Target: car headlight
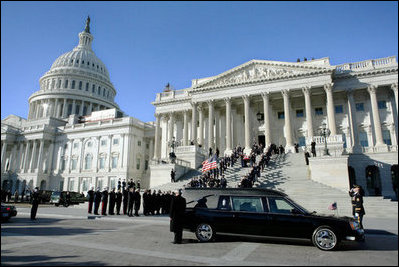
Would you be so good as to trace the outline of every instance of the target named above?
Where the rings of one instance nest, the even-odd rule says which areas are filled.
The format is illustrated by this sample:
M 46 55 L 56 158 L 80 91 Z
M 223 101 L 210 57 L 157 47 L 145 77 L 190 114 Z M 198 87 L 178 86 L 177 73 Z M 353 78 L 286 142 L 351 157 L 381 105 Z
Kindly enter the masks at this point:
M 358 230 L 360 227 L 359 223 L 355 221 L 350 221 L 350 225 L 352 230 Z

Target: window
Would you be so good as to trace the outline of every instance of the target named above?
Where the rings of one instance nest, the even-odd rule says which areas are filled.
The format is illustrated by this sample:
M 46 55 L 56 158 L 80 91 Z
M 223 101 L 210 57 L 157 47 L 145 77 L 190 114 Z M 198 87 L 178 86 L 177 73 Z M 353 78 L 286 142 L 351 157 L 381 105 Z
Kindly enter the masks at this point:
M 323 115 L 323 108 L 321 107 L 317 108 L 315 108 L 315 114 L 316 116 L 321 115 Z
M 392 145 L 391 140 L 391 138 L 389 130 L 382 130 L 383 140 L 386 145 Z
M 380 101 L 378 101 L 378 109 L 387 109 L 386 101 L 384 100 Z
M 139 139 L 138 144 L 138 146 L 141 146 L 141 141 Z
M 284 199 L 282 198 L 269 198 L 269 202 L 270 212 L 275 213 L 290 214 L 293 209 L 295 209 L 295 207 L 290 203 Z
M 75 114 L 79 114 L 80 109 L 80 105 L 76 105 L 75 108 Z
M 65 169 L 66 164 L 67 160 L 63 157 L 61 157 L 61 171 L 64 171 Z
M 55 85 L 55 79 L 53 79 L 51 85 L 51 89 L 54 89 Z
M 284 119 L 284 112 L 278 112 L 278 119 Z
M 79 63 L 79 59 L 78 60 L 77 58 L 76 63 Z
M 92 160 L 93 158 L 91 154 L 87 154 L 85 160 L 85 170 L 91 169 L 92 167 Z
M 74 191 L 74 179 L 72 178 L 70 178 L 69 183 L 69 191 Z
M 59 88 L 57 89 L 61 88 L 61 80 L 58 80 L 57 88 Z
M 92 147 L 92 142 L 88 141 L 90 142 L 87 142 L 87 146 L 90 147 Z
M 99 167 L 100 169 L 104 169 L 105 167 L 105 158 L 103 155 L 101 158 L 100 156 L 99 163 Z
M 149 143 L 146 143 L 146 149 L 149 149 Z
M 84 64 L 84 60 L 82 60 L 82 64 Z
M 360 131 L 359 134 L 359 141 L 361 146 L 364 147 L 368 147 L 368 140 L 367 133 L 363 131 Z
M 68 80 L 65 80 L 64 88 L 68 88 Z
M 82 90 L 82 81 L 80 81 L 79 84 L 79 90 Z
M 86 83 L 86 91 L 90 90 L 89 89 L 89 83 Z
M 107 144 L 107 140 L 105 139 L 103 140 L 101 140 L 101 146 L 106 146 Z
M 74 143 L 73 146 L 74 149 L 79 147 L 79 143 Z
M 357 103 L 355 104 L 356 108 L 356 111 L 364 111 L 364 103 Z
M 69 103 L 68 108 L 67 114 L 68 116 L 72 114 L 72 104 L 70 104 Z
M 92 93 L 95 93 L 95 85 L 93 83 L 92 88 Z
M 76 170 L 77 164 L 77 159 L 75 158 L 73 158 L 71 164 L 72 165 L 71 168 L 72 170 Z
M 230 197 L 228 196 L 221 196 L 219 199 L 218 209 L 221 210 L 231 210 Z
M 264 212 L 262 204 L 261 198 L 257 197 L 234 197 L 236 196 L 232 197 L 233 209 L 235 211 L 255 212 Z
M 145 160 L 145 170 L 148 170 L 148 166 L 149 162 L 148 160 Z
M 102 94 L 101 93 L 101 87 L 99 85 L 98 90 L 98 95 Z
M 112 163 L 111 161 L 112 168 L 117 168 L 118 158 L 118 156 L 113 156 L 112 159 Z
M 304 136 L 300 136 L 298 142 L 299 146 L 306 146 L 306 138 Z
M 136 161 L 136 169 L 139 170 L 140 168 L 140 158 L 137 158 Z
M 304 117 L 304 113 L 303 109 L 299 110 L 296 110 L 296 117 Z
M 343 105 L 336 105 L 335 108 L 335 113 L 338 114 L 343 113 Z
M 113 140 L 113 145 L 118 145 L 119 144 L 119 140 L 120 139 L 116 138 L 114 139 Z
M 75 81 L 73 79 L 72 84 L 72 88 L 70 89 L 75 89 Z

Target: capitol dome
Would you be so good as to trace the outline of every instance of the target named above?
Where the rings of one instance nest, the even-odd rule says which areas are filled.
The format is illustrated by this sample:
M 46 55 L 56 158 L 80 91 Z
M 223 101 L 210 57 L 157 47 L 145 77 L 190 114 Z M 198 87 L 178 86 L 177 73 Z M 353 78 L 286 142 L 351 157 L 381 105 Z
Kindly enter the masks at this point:
M 30 108 L 29 110 L 28 119 L 33 119 L 45 117 L 67 118 L 69 115 L 74 114 L 85 116 L 90 115 L 92 111 L 116 108 L 119 112 L 119 107 L 114 101 L 116 91 L 110 80 L 109 73 L 105 65 L 95 54 L 91 46 L 94 39 L 90 32 L 90 19 L 88 16 L 86 24 L 85 30 L 79 34 L 79 43 L 73 50 L 63 54 L 56 59 L 49 70 L 40 79 L 40 90 L 31 95 L 29 99 Z

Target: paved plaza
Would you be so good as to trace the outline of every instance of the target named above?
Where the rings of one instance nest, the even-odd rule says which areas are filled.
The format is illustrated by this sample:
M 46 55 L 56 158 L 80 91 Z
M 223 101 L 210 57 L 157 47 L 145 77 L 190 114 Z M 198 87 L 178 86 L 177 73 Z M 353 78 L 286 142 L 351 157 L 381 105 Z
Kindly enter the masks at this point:
M 199 243 L 193 233 L 183 232 L 183 244 L 177 245 L 172 243 L 173 235 L 169 230 L 169 218 L 165 216 L 143 216 L 130 218 L 126 216 L 86 216 L 86 205 L 67 207 L 39 206 L 37 221 L 29 220 L 30 205 L 18 206 L 18 216 L 1 225 L 1 265 L 8 265 L 188 265 L 349 265 L 398 265 L 398 219 L 363 218 L 366 229 L 366 241 L 362 243 L 344 243 L 339 251 L 331 252 L 324 252 L 314 247 L 310 242 L 302 241 L 280 241 L 268 239 L 239 238 L 235 237 L 222 237 L 215 242 L 207 243 Z

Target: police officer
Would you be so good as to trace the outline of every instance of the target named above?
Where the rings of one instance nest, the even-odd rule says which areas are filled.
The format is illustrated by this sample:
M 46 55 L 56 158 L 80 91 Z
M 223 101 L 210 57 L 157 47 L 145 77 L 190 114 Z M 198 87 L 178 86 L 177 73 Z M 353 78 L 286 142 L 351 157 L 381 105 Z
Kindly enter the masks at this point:
M 109 215 L 115 215 L 114 211 L 116 195 L 115 194 L 115 188 L 116 187 L 112 188 L 112 190 L 109 194 L 109 212 L 108 210 Z
M 93 205 L 94 199 L 94 187 L 91 187 L 89 191 L 87 193 L 88 203 L 89 201 L 88 206 L 88 213 L 91 214 L 92 212 Z
M 349 192 L 349 194 L 352 198 L 352 210 L 354 218 L 357 220 L 360 225 L 360 226 L 363 230 L 362 220 L 365 213 L 365 211 L 363 205 L 363 192 L 362 188 L 358 185 L 354 185 L 354 186 Z
M 105 187 L 103 192 L 102 193 L 102 208 L 101 215 L 102 215 L 106 216 L 107 214 L 106 210 L 107 212 L 108 196 L 108 189 L 109 188 Z
M 120 215 L 120 211 L 122 200 L 122 196 L 121 189 L 118 189 L 117 193 L 116 194 L 116 209 L 117 215 Z
M 175 233 L 174 234 L 174 244 L 182 244 L 183 226 L 184 215 L 186 207 L 186 199 L 180 195 L 182 194 L 180 190 L 179 190 L 175 192 L 175 198 L 174 196 L 171 203 L 170 212 L 170 231 Z
M 31 213 L 31 220 L 35 220 L 36 219 L 36 215 L 39 203 L 39 198 L 38 187 L 35 187 L 31 198 L 32 202 Z
M 100 189 L 98 186 L 94 196 L 94 213 L 95 215 L 99 215 L 98 211 L 99 209 L 100 204 L 102 195 L 100 191 Z

